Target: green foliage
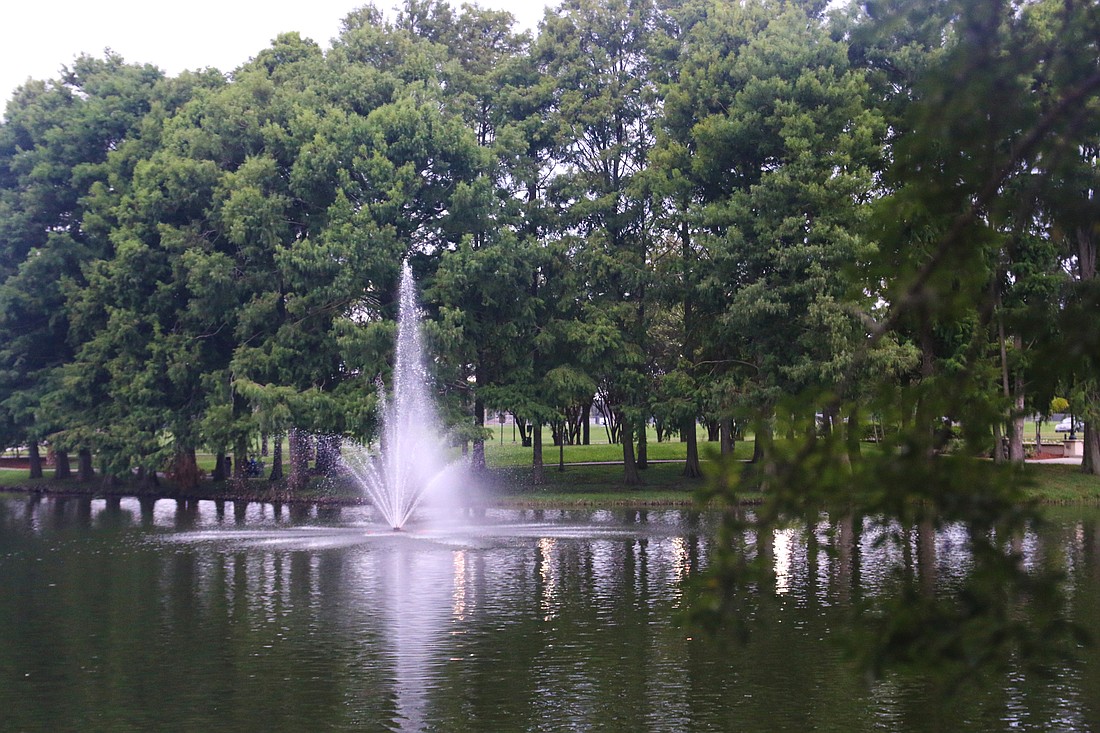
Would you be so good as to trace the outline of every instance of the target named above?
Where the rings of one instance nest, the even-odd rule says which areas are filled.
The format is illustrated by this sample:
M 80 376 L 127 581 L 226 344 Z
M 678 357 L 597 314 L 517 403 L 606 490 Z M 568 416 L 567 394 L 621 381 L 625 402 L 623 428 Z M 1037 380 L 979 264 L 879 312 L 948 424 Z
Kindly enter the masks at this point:
M 761 466 L 728 466 L 705 496 L 734 504 L 747 490 L 762 487 L 765 498 L 750 529 L 762 538 L 789 521 L 812 526 L 825 510 L 841 520 L 833 539 L 841 549 L 857 534 L 869 531 L 899 548 L 910 548 L 914 531 L 927 547 L 935 528 L 953 526 L 964 532 L 973 567 L 957 586 L 933 592 L 920 577 L 935 572 L 927 556 L 898 571 L 896 600 L 869 600 L 853 612 L 871 641 L 865 664 L 872 672 L 908 667 L 936 677 L 949 688 L 1021 655 L 1032 663 L 1059 661 L 1078 640 L 1064 620 L 1057 573 L 1023 568 L 1011 542 L 1042 517 L 1025 498 L 1026 472 L 979 459 L 1006 420 L 1016 421 L 1023 396 L 1011 386 L 1029 362 L 1019 345 L 1042 342 L 1057 314 L 1057 258 L 1050 256 L 1049 231 L 1035 230 L 1034 179 L 1045 160 L 1070 154 L 1088 130 L 1066 102 L 1086 92 L 1095 99 L 1100 78 L 1060 89 L 1055 100 L 1035 95 L 1035 84 L 1064 68 L 1051 37 L 1032 32 L 1027 15 L 1008 3 L 961 3 L 933 18 L 907 3 L 896 3 L 872 29 L 885 33 L 875 58 L 899 38 L 942 38 L 899 91 L 892 119 L 891 161 L 866 231 L 880 244 L 867 272 L 887 306 L 850 358 L 864 368 L 882 341 L 912 339 L 920 352 L 919 374 L 884 373 L 859 380 L 860 369 L 842 371 L 826 394 L 812 390 L 780 404 L 779 415 L 793 415 L 791 432 L 803 438 L 772 445 Z M 750 526 L 734 517 L 724 529 L 731 551 L 718 559 L 707 608 L 722 615 L 751 616 L 754 592 L 771 572 L 766 552 L 740 550 L 736 541 Z M 868 410 L 899 429 L 887 432 L 880 452 L 854 460 L 851 441 L 829 416 L 855 416 Z M 1086 3 L 1044 8 L 1079 30 L 1097 27 Z M 959 430 L 956 455 L 942 456 L 947 425 Z M 818 430 L 812 405 L 825 404 L 826 430 Z M 891 49 L 912 63 L 917 43 Z M 761 296 L 763 319 L 782 301 Z M 942 22 L 938 33 L 926 33 L 935 18 Z M 1005 114 L 980 114 L 995 105 Z M 1006 325 L 1017 336 L 1010 348 Z

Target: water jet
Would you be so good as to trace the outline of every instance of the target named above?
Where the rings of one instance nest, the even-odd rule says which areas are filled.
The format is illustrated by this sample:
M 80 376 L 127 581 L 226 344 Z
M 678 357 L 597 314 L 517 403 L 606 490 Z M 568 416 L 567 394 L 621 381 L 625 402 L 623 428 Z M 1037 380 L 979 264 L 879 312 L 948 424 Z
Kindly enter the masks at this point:
M 438 480 L 447 465 L 422 344 L 414 277 L 407 261 L 403 263 L 399 297 L 399 312 L 391 395 L 387 395 L 383 385 L 379 386 L 380 433 L 377 451 L 361 445 L 346 445 L 343 452 L 344 462 L 365 492 L 383 521 L 395 531 L 400 531 L 429 493 L 437 488 Z

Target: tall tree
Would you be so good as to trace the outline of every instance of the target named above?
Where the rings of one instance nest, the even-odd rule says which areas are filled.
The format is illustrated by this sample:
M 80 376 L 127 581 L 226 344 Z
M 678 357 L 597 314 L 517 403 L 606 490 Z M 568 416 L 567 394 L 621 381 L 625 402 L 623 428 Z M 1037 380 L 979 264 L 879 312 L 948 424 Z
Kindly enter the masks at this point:
M 629 486 L 641 483 L 633 446 L 635 430 L 644 429 L 646 413 L 641 404 L 645 386 L 646 301 L 649 284 L 648 255 L 652 246 L 650 201 L 638 187 L 653 140 L 655 90 L 649 55 L 662 20 L 651 0 L 616 0 L 610 3 L 570 0 L 544 19 L 535 52 L 539 63 L 556 84 L 553 122 L 557 131 L 557 158 L 562 169 L 556 194 L 568 205 L 568 224 L 586 238 L 578 260 L 587 280 L 586 320 L 591 324 L 590 337 L 596 339 L 616 331 L 615 343 L 594 344 L 587 350 L 597 359 L 588 363 L 613 411 L 622 422 L 625 481 Z
M 1073 394 L 1078 398 L 1075 411 L 1085 419 L 1083 471 L 1100 475 L 1100 365 L 1097 361 L 1096 339 L 1089 325 L 1097 304 L 1098 276 L 1097 265 L 1100 240 L 1096 225 L 1100 211 L 1100 131 L 1097 96 L 1098 73 L 1093 59 L 1100 43 L 1100 9 L 1088 2 L 1053 3 L 1038 2 L 1026 8 L 1020 19 L 1028 32 L 1050 53 L 1049 62 L 1036 69 L 1032 78 L 1035 113 L 1058 121 L 1058 139 L 1047 141 L 1057 153 L 1040 156 L 1026 183 L 1020 185 L 1024 197 L 1038 190 L 1039 218 L 1043 224 L 1042 235 L 1057 246 L 1070 279 L 1060 308 L 1059 337 L 1051 344 L 1052 349 L 1035 362 L 1062 367 L 1060 374 L 1043 370 L 1048 385 L 1060 378 L 1062 384 L 1074 386 Z M 1039 338 L 1049 332 L 1049 319 L 1042 322 L 1047 328 L 1037 329 Z
M 515 172 L 518 136 L 506 131 L 515 124 L 517 108 L 511 104 L 517 84 L 525 83 L 522 57 L 530 37 L 516 32 L 511 14 L 466 6 L 455 16 L 446 5 L 410 6 L 405 20 L 421 34 L 446 48 L 447 59 L 440 73 L 447 111 L 460 117 L 472 134 L 482 154 L 481 171 L 475 181 L 459 183 L 453 203 L 455 216 L 451 224 L 456 241 L 443 255 L 428 297 L 440 304 L 448 361 L 458 370 L 451 382 L 470 388 L 466 408 L 474 413 L 472 429 L 459 437 L 472 439 L 474 468 L 484 469 L 486 395 L 501 384 L 516 365 L 524 331 L 529 328 L 530 317 L 525 297 L 529 254 L 516 199 L 518 181 Z
M 1059 580 L 1050 573 L 1025 568 L 1003 538 L 1019 533 L 1035 516 L 1022 497 L 1019 472 L 970 458 L 987 451 L 992 425 L 1005 421 L 1005 402 L 988 352 L 998 290 L 992 286 L 1006 255 L 1011 256 L 1011 279 L 1019 279 L 1027 257 L 1005 245 L 1009 235 L 1027 231 L 1020 222 L 1035 222 L 1038 183 L 1056 180 L 1044 163 L 1078 152 L 1089 128 L 1084 122 L 1100 93 L 1100 77 L 1091 54 L 1090 69 L 1037 105 L 1035 81 L 1058 78 L 1072 54 L 1057 41 L 1028 31 L 1027 9 L 1008 2 L 944 3 L 946 22 L 939 28 L 943 46 L 916 76 L 909 103 L 895 120 L 889 168 L 883 178 L 889 187 L 868 227 L 880 245 L 872 272 L 887 311 L 869 311 L 867 340 L 855 353 L 857 363 L 866 360 L 876 346 L 909 330 L 930 339 L 952 328 L 961 341 L 950 374 L 900 383 L 887 374 L 868 382 L 859 404 L 887 411 L 898 426 L 879 455 L 866 456 L 855 471 L 837 470 L 835 456 L 842 443 L 811 434 L 775 461 L 772 491 L 758 514 L 765 524 L 799 515 L 810 522 L 823 505 L 863 514 L 898 539 L 919 523 L 952 523 L 964 530 L 974 565 L 958 587 L 939 597 L 924 595 L 910 582 L 899 605 L 885 604 L 874 617 L 860 616 L 875 632 L 873 668 L 919 664 L 940 674 L 972 675 L 988 662 L 1006 660 L 1024 649 L 1039 651 L 1067 641 L 1057 607 L 1026 602 L 1037 597 L 1057 598 Z M 1046 5 L 1066 31 L 1078 29 L 1095 39 L 1094 3 Z M 921 3 L 866 4 L 882 14 L 871 26 L 891 34 Z M 945 415 L 959 416 L 961 460 L 937 454 Z M 718 574 L 736 579 L 726 590 L 745 580 L 729 556 L 717 559 Z M 955 631 L 948 640 L 937 632 L 947 622 Z M 1015 612 L 1026 607 L 1033 617 L 1023 624 Z M 1026 338 L 1026 320 L 1013 323 Z
M 109 157 L 134 158 L 128 138 L 139 134 L 143 121 L 155 106 L 162 111 L 179 103 L 171 88 L 183 85 L 163 83 L 163 74 L 152 66 L 129 65 L 113 53 L 103 59 L 81 56 L 54 82 L 28 82 L 9 103 L 0 138 L 0 286 L 0 409 L 6 413 L 4 443 L 36 443 L 70 427 L 56 409 L 57 401 L 49 397 L 61 388 L 60 370 L 72 357 L 76 342 L 65 306 L 65 282 L 81 283 L 84 263 L 111 247 L 102 224 L 85 216 L 90 203 L 111 185 Z M 87 435 L 72 435 L 76 440 L 57 440 L 59 476 L 68 473 L 67 449 L 86 446 Z
M 773 411 L 782 395 L 809 390 L 830 391 L 850 369 L 851 356 L 864 331 L 854 314 L 845 269 L 866 261 L 872 249 L 857 233 L 879 160 L 883 122 L 869 105 L 869 90 L 861 72 L 850 68 L 846 48 L 796 6 L 764 2 L 738 4 L 708 3 L 691 5 L 698 17 L 684 32 L 678 72 L 667 91 L 662 143 L 655 161 L 665 173 L 670 229 L 679 240 L 689 307 L 711 315 L 686 331 L 693 344 L 709 343 L 709 352 L 691 359 L 716 365 L 712 375 L 736 387 L 742 405 L 755 415 L 758 442 L 766 441 Z M 706 338 L 697 332 L 704 322 L 712 327 Z

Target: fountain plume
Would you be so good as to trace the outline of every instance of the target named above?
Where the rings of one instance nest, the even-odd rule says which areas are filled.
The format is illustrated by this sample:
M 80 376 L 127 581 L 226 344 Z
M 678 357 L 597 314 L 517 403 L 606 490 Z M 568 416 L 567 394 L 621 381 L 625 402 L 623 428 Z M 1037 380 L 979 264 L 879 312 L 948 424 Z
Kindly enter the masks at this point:
M 438 431 L 438 420 L 432 398 L 419 325 L 419 310 L 411 268 L 406 260 L 402 267 L 396 352 L 392 393 L 388 398 L 383 387 L 379 389 L 379 408 L 381 417 L 380 450 L 374 453 L 362 446 L 352 446 L 345 450 L 345 463 L 367 493 L 375 509 L 394 530 L 401 530 L 429 492 L 446 465 L 442 451 L 443 443 Z

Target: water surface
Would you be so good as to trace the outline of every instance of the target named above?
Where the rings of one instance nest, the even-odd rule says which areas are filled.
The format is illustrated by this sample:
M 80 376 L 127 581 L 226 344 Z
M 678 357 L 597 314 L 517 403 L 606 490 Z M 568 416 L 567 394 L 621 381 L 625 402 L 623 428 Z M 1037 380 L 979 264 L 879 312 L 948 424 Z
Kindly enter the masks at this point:
M 686 511 L 492 511 L 459 524 L 415 525 L 397 534 L 374 522 L 368 508 L 322 513 L 261 505 L 123 501 L 117 508 L 99 500 L 34 500 L 14 495 L 0 500 L 0 728 L 7 731 L 791 731 L 1100 731 L 1100 656 L 1092 649 L 1045 680 L 1014 669 L 990 686 L 964 690 L 946 702 L 918 680 L 895 677 L 870 682 L 855 672 L 833 639 L 843 631 L 844 608 L 854 594 L 889 593 L 888 571 L 900 552 L 863 532 L 852 553 L 829 553 L 829 525 L 779 531 L 766 541 L 775 559 L 774 587 L 765 588 L 749 643 L 698 633 L 679 624 L 687 583 L 708 565 L 715 517 Z M 1100 514 L 1076 510 L 1023 540 L 1027 562 L 1064 564 L 1072 613 L 1088 626 L 1100 618 Z M 923 556 L 940 584 L 966 572 L 965 542 L 949 528 L 936 534 Z

